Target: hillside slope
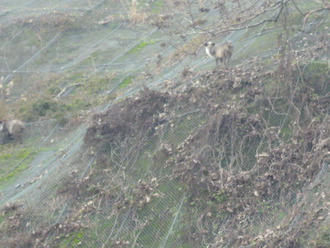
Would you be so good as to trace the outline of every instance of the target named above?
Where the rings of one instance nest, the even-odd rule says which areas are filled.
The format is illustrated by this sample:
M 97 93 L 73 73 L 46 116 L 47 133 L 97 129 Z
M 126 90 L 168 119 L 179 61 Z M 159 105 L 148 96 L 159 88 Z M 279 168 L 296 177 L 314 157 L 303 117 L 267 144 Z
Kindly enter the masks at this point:
M 4 59 L 1 63 L 1 118 L 15 117 L 24 119 L 28 125 L 21 144 L 0 145 L 0 247 L 259 247 L 326 247 L 330 246 L 329 197 L 330 104 L 329 47 L 329 5 L 321 1 L 228 1 L 141 1 L 136 5 L 123 1 L 105 1 L 67 2 L 57 1 L 57 5 L 43 6 L 35 0 L 12 8 L 8 2 L 1 16 L 1 54 Z M 214 68 L 215 62 L 203 57 L 203 43 L 209 40 L 232 40 L 235 46 L 234 55 L 228 67 Z

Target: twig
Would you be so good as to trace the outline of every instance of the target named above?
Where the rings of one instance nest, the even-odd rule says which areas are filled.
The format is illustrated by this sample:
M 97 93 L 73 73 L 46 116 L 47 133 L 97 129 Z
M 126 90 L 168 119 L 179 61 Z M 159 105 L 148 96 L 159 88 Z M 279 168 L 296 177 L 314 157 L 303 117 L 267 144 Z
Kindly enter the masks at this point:
M 298 12 L 302 15 L 304 16 L 307 15 L 303 13 L 298 7 L 295 1 L 296 0 L 292 0 L 293 3 Z
M 274 19 L 267 19 L 259 22 L 255 24 L 250 25 L 236 28 L 228 29 L 223 30 L 216 33 L 215 35 L 220 35 L 218 34 L 225 33 L 235 31 L 237 31 L 245 29 L 253 28 L 261 25 L 267 22 L 277 22 L 282 12 L 288 1 L 286 1 L 281 3 L 280 7 L 276 7 L 279 8 L 281 8 L 280 9 L 277 15 Z M 253 19 L 258 16 L 260 15 L 257 15 L 253 17 Z M 264 12 L 260 13 L 263 14 Z
M 60 93 L 58 93 L 58 95 L 54 98 L 56 99 L 60 98 L 63 93 L 64 95 L 64 91 L 65 93 L 67 89 L 72 87 L 84 85 L 83 83 L 75 83 L 77 84 L 72 84 L 67 86 L 62 89 Z
M 305 29 L 306 23 L 311 14 L 312 14 L 325 10 L 330 10 L 330 4 L 329 6 L 325 6 L 325 7 L 313 10 L 314 11 L 307 12 L 304 18 L 302 28 L 303 32 Z

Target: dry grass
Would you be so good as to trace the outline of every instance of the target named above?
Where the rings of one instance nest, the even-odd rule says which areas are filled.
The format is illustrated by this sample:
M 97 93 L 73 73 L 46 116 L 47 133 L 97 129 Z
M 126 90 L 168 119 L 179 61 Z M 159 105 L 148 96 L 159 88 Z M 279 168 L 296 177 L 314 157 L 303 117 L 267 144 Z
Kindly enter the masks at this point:
M 6 111 L 6 106 L 3 100 L 0 100 L 0 120 L 3 120 L 5 117 L 7 112 Z
M 129 19 L 132 24 L 145 24 L 146 22 L 146 21 L 150 15 L 149 13 L 138 6 L 137 2 L 133 1 L 128 14 Z
M 176 51 L 169 59 L 171 63 L 175 62 L 180 58 L 186 55 L 192 55 L 196 56 L 199 50 L 203 43 L 205 43 L 206 39 L 205 35 L 199 35 L 197 36 L 177 49 Z

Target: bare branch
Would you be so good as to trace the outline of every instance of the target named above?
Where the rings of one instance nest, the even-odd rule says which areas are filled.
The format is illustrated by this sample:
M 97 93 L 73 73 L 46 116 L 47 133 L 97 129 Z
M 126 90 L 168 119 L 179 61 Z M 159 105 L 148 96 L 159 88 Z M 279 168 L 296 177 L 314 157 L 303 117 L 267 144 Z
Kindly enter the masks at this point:
M 60 98 L 67 90 L 68 88 L 72 88 L 72 87 L 84 85 L 83 83 L 74 83 L 76 84 L 72 84 L 67 86 L 62 89 L 60 93 L 59 92 L 55 98 L 56 99 Z
M 304 32 L 306 24 L 307 21 L 310 16 L 311 15 L 315 13 L 320 12 L 326 10 L 330 10 L 330 5 L 324 7 L 317 9 L 316 9 L 307 13 L 306 14 L 303 21 L 302 29 Z
M 219 35 L 219 34 L 228 32 L 237 31 L 245 29 L 253 28 L 261 25 L 267 22 L 277 22 L 283 10 L 286 5 L 290 0 L 287 0 L 287 1 L 279 3 L 279 2 L 274 5 L 279 4 L 281 5 L 275 8 L 276 9 L 280 9 L 276 17 L 274 18 L 266 19 L 259 22 L 258 23 L 246 26 L 241 26 L 236 28 L 226 29 L 218 32 L 214 35 Z M 255 19 L 262 14 L 263 14 L 270 10 L 265 11 L 255 15 L 249 19 L 248 19 L 238 25 L 242 25 L 244 23 L 250 22 L 251 20 Z

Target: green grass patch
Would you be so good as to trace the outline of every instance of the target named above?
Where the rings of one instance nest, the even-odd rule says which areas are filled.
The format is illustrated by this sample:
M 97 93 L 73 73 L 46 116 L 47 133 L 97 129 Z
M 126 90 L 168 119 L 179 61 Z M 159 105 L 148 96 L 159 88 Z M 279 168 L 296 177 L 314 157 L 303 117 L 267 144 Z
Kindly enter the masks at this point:
M 85 64 L 90 65 L 95 64 L 95 61 L 99 61 L 104 57 L 104 53 L 106 52 L 99 50 L 96 51 L 92 53 L 86 58 L 82 61 L 81 60 L 80 64 L 85 65 Z
M 26 121 L 30 122 L 33 121 L 38 121 L 40 117 L 47 117 L 62 120 L 64 116 L 73 115 L 77 114 L 80 110 L 84 110 L 100 104 L 110 96 L 94 97 L 105 91 L 109 84 L 110 78 L 106 76 L 100 76 L 100 75 L 87 78 L 82 73 L 77 73 L 67 77 L 67 76 L 56 78 L 52 82 L 50 78 L 50 87 L 45 87 L 45 92 L 41 92 L 36 95 L 34 95 L 18 107 L 17 108 L 17 115 Z M 66 85 L 62 85 L 61 81 L 66 81 Z M 60 97 L 57 97 L 60 92 L 62 92 Z M 73 88 L 69 86 L 73 84 Z
M 30 164 L 33 158 L 36 153 L 36 151 L 27 148 L 21 150 L 15 151 L 8 153 L 4 153 L 0 154 L 0 162 L 1 166 L 0 173 L 0 188 L 2 188 L 4 184 L 10 182 L 16 178 L 24 171 L 30 167 Z
M 303 83 L 310 87 L 314 89 L 316 94 L 322 94 L 330 92 L 330 83 L 329 85 L 330 77 L 330 70 L 329 65 L 327 61 L 311 61 L 302 71 L 302 77 Z
M 255 39 L 255 41 L 248 46 L 248 49 L 246 49 L 238 55 L 237 53 L 237 58 L 243 58 L 251 56 L 256 54 L 260 54 L 260 52 L 265 51 L 269 49 L 273 48 L 277 46 L 276 41 L 277 41 L 277 37 L 279 33 L 278 31 L 274 31 L 263 35 Z
M 68 248 L 68 247 L 72 248 L 76 247 L 80 247 L 81 243 L 82 242 L 84 238 L 84 234 L 81 232 L 75 232 L 77 233 L 72 233 L 68 235 L 64 238 L 61 241 L 58 245 L 59 248 Z
M 156 1 L 151 2 L 150 7 L 151 5 L 151 13 L 153 14 L 157 14 L 162 12 L 163 10 L 164 5 L 165 7 L 165 2 L 160 0 Z
M 0 159 L 1 163 L 4 162 L 4 163 L 8 162 L 7 160 L 15 159 L 16 160 L 23 159 L 27 157 L 29 155 L 35 152 L 27 148 L 25 149 L 24 149 L 8 153 L 5 153 L 1 154 L 0 152 Z
M 0 226 L 5 220 L 5 219 L 4 215 L 0 215 Z
M 315 236 L 311 238 L 313 239 L 312 240 L 314 245 L 313 247 L 317 247 L 321 248 L 326 247 L 330 247 L 330 225 L 327 225 L 326 222 L 322 226 L 317 228 L 312 231 L 313 232 L 311 236 Z
M 42 98 L 44 99 L 39 99 L 35 101 L 27 103 L 20 108 L 19 107 L 19 112 L 20 116 L 22 116 L 24 120 L 29 121 L 36 121 L 41 117 L 47 116 L 49 117 L 53 117 L 59 112 L 64 113 L 68 111 L 69 107 L 62 103 L 56 101 L 50 98 Z
M 150 40 L 152 41 L 145 41 L 141 42 L 137 45 L 128 51 L 127 53 L 130 54 L 139 52 L 148 45 L 151 45 L 156 43 L 156 41 L 154 40 Z
M 165 196 L 157 198 L 153 197 L 151 198 L 151 202 L 147 204 L 143 207 L 139 209 L 138 214 L 138 218 L 143 222 L 149 220 L 147 225 L 145 226 L 138 239 L 137 243 L 143 246 L 148 243 L 150 247 L 161 247 L 167 234 L 170 234 L 170 238 L 168 239 L 168 243 L 173 242 L 180 238 L 180 231 L 182 231 L 178 227 L 180 221 L 178 221 L 182 216 L 184 206 L 181 210 L 180 207 L 180 200 L 182 199 L 183 195 L 182 191 L 178 190 L 182 186 L 179 182 L 175 180 L 170 180 L 172 181 L 165 182 L 159 185 L 157 189 L 158 192 Z M 156 209 L 163 214 L 159 215 L 154 210 Z M 170 232 L 171 227 L 174 223 L 173 229 L 171 233 Z M 154 213 L 156 214 L 149 214 Z
M 122 89 L 125 88 L 132 83 L 133 76 L 129 76 L 125 78 L 124 78 L 122 82 L 118 85 L 118 89 Z
M 111 78 L 105 77 L 93 77 L 88 80 L 89 81 L 84 82 L 84 87 L 83 85 L 82 89 L 86 95 L 98 94 L 104 91 L 105 88 L 109 85 L 110 79 Z

